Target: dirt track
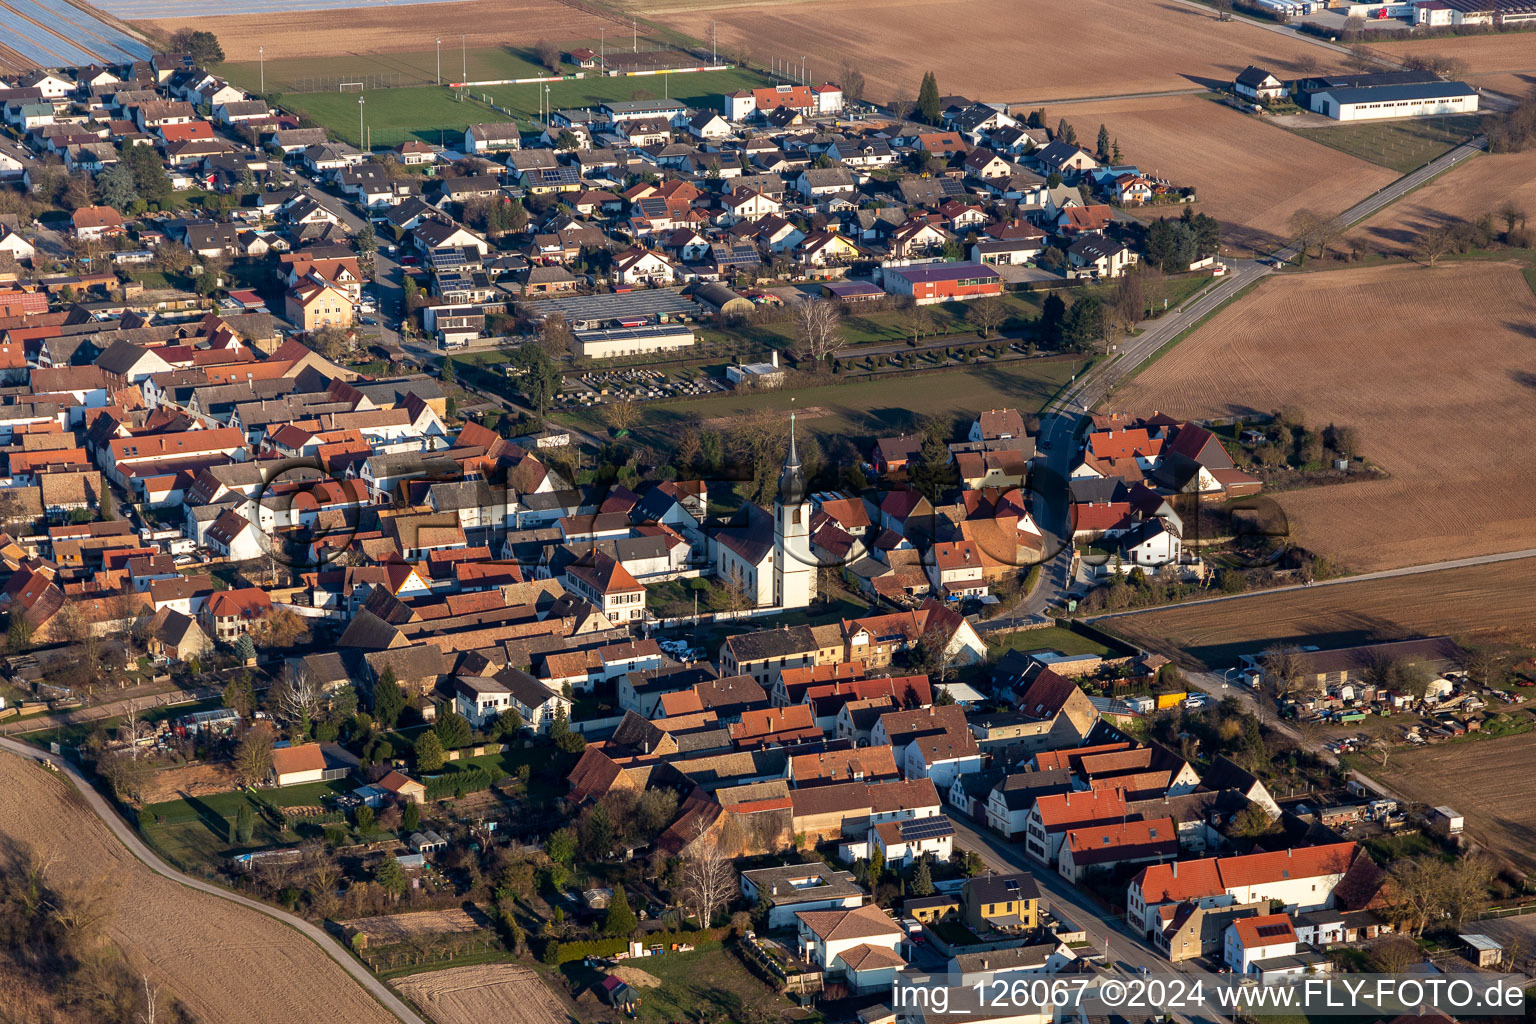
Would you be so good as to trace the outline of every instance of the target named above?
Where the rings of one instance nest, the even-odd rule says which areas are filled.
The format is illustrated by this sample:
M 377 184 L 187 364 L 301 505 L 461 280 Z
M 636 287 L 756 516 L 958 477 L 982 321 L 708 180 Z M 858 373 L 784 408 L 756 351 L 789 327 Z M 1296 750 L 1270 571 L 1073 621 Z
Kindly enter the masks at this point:
M 220 1024 L 270 1024 L 271 1020 L 346 1024 L 399 1024 L 310 941 L 273 919 L 157 875 L 132 856 L 65 781 L 10 753 L 0 753 L 0 827 L 10 839 L 29 845 L 50 863 L 50 878 L 61 886 L 83 886 L 105 879 L 116 906 L 109 934 L 131 963 L 142 966 L 201 1019 Z
M 1531 371 L 1531 339 L 1536 333 L 1536 298 L 1514 263 L 1443 262 L 1436 266 L 1392 265 L 1271 277 L 1252 295 L 1223 311 L 1116 395 L 1116 403 L 1130 413 L 1206 418 L 1298 408 L 1309 425 L 1353 425 L 1361 435 L 1363 455 L 1386 470 L 1391 478 L 1277 494 L 1294 541 L 1357 571 L 1373 570 L 1522 549 L 1536 533 L 1536 478 L 1530 471 L 1528 426 L 1536 377 Z

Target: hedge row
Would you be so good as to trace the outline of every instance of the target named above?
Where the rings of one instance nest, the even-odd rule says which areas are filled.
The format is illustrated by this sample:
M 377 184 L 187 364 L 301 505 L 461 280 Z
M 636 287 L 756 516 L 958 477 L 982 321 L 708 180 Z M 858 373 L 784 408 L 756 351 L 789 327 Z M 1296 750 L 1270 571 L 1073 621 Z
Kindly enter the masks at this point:
M 588 956 L 609 957 L 627 950 L 630 940 L 625 938 L 606 939 L 551 943 L 544 957 L 545 963 L 556 965 L 583 959 Z M 717 944 L 730 929 L 708 929 L 689 932 L 675 932 L 655 933 L 644 936 L 640 941 L 647 947 L 659 944 L 667 948 L 676 943 L 692 943 L 698 950 Z
M 505 772 L 497 769 L 494 773 L 480 766 L 473 766 L 459 771 L 453 771 L 429 780 L 425 784 L 427 800 L 438 800 L 451 796 L 458 797 L 468 793 L 487 789 L 506 776 Z

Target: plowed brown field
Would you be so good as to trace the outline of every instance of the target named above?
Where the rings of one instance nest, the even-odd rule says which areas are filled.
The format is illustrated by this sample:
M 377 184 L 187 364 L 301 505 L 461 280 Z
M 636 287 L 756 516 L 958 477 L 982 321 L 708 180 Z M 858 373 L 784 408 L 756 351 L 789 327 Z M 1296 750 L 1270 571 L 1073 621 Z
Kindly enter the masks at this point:
M 510 964 L 492 964 L 447 969 L 401 978 L 393 984 L 439 1024 L 482 1024 L 491 1020 L 512 1019 L 529 1024 L 564 1024 L 570 1017 L 533 970 Z
M 1441 54 L 1467 60 L 1472 72 L 1466 79 L 1470 84 L 1515 96 L 1528 96 L 1536 85 L 1536 36 L 1529 32 L 1499 34 L 1443 39 L 1427 39 L 1377 45 L 1378 50 L 1400 57 L 1414 55 Z
M 1432 806 L 1449 805 L 1465 817 L 1467 835 L 1495 855 L 1503 857 L 1527 871 L 1536 866 L 1536 802 L 1526 798 L 1536 766 L 1536 732 L 1504 738 L 1445 744 L 1400 752 L 1391 758 L 1386 769 L 1371 761 L 1364 771 L 1405 798 Z
M 425 911 L 348 920 L 338 922 L 347 928 L 354 928 L 368 936 L 370 943 L 383 944 L 404 942 L 412 939 L 445 935 L 472 933 L 481 930 L 482 924 L 463 909 L 456 908 L 447 910 Z
M 1168 652 L 1179 650 L 1206 667 L 1225 668 L 1235 664 L 1238 655 L 1259 651 L 1277 641 L 1305 642 L 1327 648 L 1422 635 L 1449 635 L 1474 645 L 1536 646 L 1536 602 L 1529 598 L 1536 589 L 1536 559 L 1527 559 L 1325 586 L 1102 619 L 1098 623 L 1140 644 Z
M 1536 473 L 1531 473 L 1529 427 L 1536 386 L 1532 355 L 1536 336 L 1536 299 L 1515 263 L 1459 262 L 1435 266 L 1402 265 L 1272 277 L 1253 294 L 1223 311 L 1128 385 L 1116 399 L 1127 412 L 1203 419 L 1297 407 L 1310 424 L 1349 424 L 1360 431 L 1363 455 L 1384 468 L 1391 478 L 1278 493 L 1294 541 L 1356 570 L 1381 569 L 1530 547 L 1536 532 Z
M 0 831 L 50 862 L 50 880 L 60 886 L 86 886 L 106 880 L 112 907 L 108 932 L 115 946 L 191 1009 L 198 1019 L 223 1024 L 269 1024 L 274 1021 L 350 1024 L 399 1024 L 310 941 L 271 918 L 159 876 L 132 857 L 66 782 L 31 762 L 10 754 L 0 754 Z
M 1180 89 L 1230 80 L 1249 63 L 1285 69 L 1304 54 L 1332 68 L 1338 55 L 1304 40 L 1289 38 L 1242 21 L 1219 23 L 1213 13 L 1163 0 L 1082 0 L 1063 4 L 1048 0 L 839 0 L 742 3 L 717 0 L 637 0 L 632 5 L 643 17 L 707 40 L 715 22 L 721 51 L 733 57 L 745 50 L 757 61 L 808 58 L 812 79 L 836 78 L 846 59 L 866 76 L 868 98 L 882 103 L 899 93 L 914 99 L 924 71 L 935 70 L 941 93 L 959 93 L 988 102 L 1023 102 Z
M 505 45 L 527 49 L 543 38 L 555 41 L 598 39 L 602 27 L 615 35 L 613 22 L 552 0 L 517 0 L 514 6 L 495 0 L 471 0 L 455 3 L 403 4 L 386 8 L 351 9 L 165 19 L 136 23 L 137 27 L 169 35 L 184 27 L 215 32 L 229 61 L 256 61 L 260 45 L 266 60 L 356 54 L 431 51 L 436 37 L 444 39 L 444 69 L 456 67 L 456 42 L 472 49 Z
M 1081 138 L 1094 139 L 1101 123 L 1120 144 L 1124 158 L 1156 176 L 1198 188 L 1199 209 L 1224 222 L 1224 242 L 1241 250 L 1255 250 L 1274 244 L 1287 234 L 1289 217 L 1301 207 L 1338 214 L 1395 179 L 1395 172 L 1294 134 L 1199 96 L 1175 96 L 1098 101 L 1060 106 L 1047 111 L 1051 118 L 1066 116 Z M 1179 216 L 1180 208 L 1170 208 L 1165 215 Z
M 1536 218 L 1536 150 L 1515 154 L 1481 155 L 1448 172 L 1356 227 L 1352 234 L 1363 247 L 1404 254 L 1411 251 L 1415 238 L 1426 229 L 1458 219 L 1473 221 L 1487 213 L 1494 214 L 1496 228 L 1502 230 L 1504 225 L 1497 213 L 1509 202 Z

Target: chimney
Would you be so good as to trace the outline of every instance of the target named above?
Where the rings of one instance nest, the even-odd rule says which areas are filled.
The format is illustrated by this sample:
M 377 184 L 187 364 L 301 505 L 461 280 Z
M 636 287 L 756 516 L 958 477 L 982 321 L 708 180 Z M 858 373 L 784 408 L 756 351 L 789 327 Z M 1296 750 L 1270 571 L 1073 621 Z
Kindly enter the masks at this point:
M 982 969 L 985 970 L 989 969 L 989 958 L 984 957 L 981 962 Z
M 1178 874 L 1179 863 L 1176 859 L 1172 863 L 1172 874 L 1174 878 L 1177 878 Z
M 776 884 L 771 887 L 771 895 L 777 895 L 777 886 Z

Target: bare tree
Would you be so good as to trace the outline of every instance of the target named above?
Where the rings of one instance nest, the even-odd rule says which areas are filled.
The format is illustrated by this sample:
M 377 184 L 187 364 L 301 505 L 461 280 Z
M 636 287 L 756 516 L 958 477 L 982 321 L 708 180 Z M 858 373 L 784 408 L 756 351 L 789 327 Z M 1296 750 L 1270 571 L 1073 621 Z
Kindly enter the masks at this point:
M 1269 648 L 1264 652 L 1261 663 L 1264 689 L 1277 707 L 1285 701 L 1303 690 L 1306 676 L 1306 668 L 1300 649 L 1292 645 L 1277 645 Z
M 1427 265 L 1432 267 L 1454 247 L 1454 240 L 1449 229 L 1445 227 L 1432 227 L 1419 235 L 1415 240 L 1413 250 L 1415 256 Z
M 967 310 L 967 318 L 975 324 L 979 334 L 984 339 L 988 338 L 993 330 L 999 329 L 1009 316 L 1008 308 L 1001 298 L 994 296 L 988 296 L 969 303 Z
M 1366 948 L 1370 965 L 1376 970 L 1382 973 L 1396 974 L 1403 973 L 1420 960 L 1421 954 L 1417 944 L 1403 935 L 1384 935 Z
M 838 304 L 826 299 L 809 299 L 798 304 L 794 311 L 794 322 L 797 341 L 801 349 L 820 370 L 825 360 L 842 347 L 841 309 Z
M 638 404 L 630 393 L 622 391 L 606 409 L 608 420 L 615 430 L 620 432 L 628 430 L 638 416 L 639 409 Z
M 141 978 L 145 1002 L 145 1009 L 138 1017 L 143 1024 L 156 1024 L 157 1011 L 159 998 L 159 987 L 152 985 L 147 973 L 142 973 Z
M 1300 76 L 1309 77 L 1316 74 L 1319 64 L 1317 58 L 1309 54 L 1304 54 L 1291 62 L 1293 67 Z
M 1376 68 L 1378 63 L 1368 46 L 1358 43 L 1350 47 L 1349 54 L 1345 59 L 1346 66 L 1352 70 L 1359 72 L 1366 72 Z
M 294 725 L 307 726 L 319 712 L 324 690 L 302 660 L 296 660 L 289 663 L 279 680 L 273 685 L 271 693 L 272 705 L 279 719 Z
M 559 359 L 569 352 L 573 335 L 563 315 L 553 314 L 543 320 L 539 327 L 538 336 L 539 345 L 551 359 Z
M 1451 871 L 1446 872 L 1446 912 L 1457 927 L 1461 926 L 1467 917 L 1481 911 L 1488 901 L 1489 889 L 1496 875 L 1495 865 L 1487 857 L 1475 854 L 1463 858 Z
M 735 871 L 720 845 L 718 836 L 711 831 L 711 823 L 700 817 L 695 820 L 691 829 L 691 841 L 684 856 L 680 871 L 679 891 L 685 910 L 691 911 L 703 927 L 708 927 L 718 909 L 728 904 L 735 894 L 736 886 Z
M 901 120 L 908 119 L 915 105 L 915 100 L 904 94 L 897 94 L 887 104 L 893 116 Z
M 858 102 L 863 100 L 866 82 L 864 76 L 857 66 L 845 60 L 841 70 L 841 86 L 845 97 L 849 100 Z
M 262 725 L 248 731 L 242 739 L 233 758 L 233 766 L 237 776 L 244 785 L 254 785 L 266 779 L 272 767 L 273 738 L 270 730 Z
M 914 345 L 918 342 L 923 334 L 932 332 L 933 320 L 930 311 L 924 306 L 913 302 L 903 308 L 901 315 L 901 322 L 905 333 L 910 336 Z
M 560 48 L 546 39 L 540 39 L 535 46 L 535 53 L 539 63 L 549 70 L 553 74 L 558 74 L 560 70 Z
M 1494 678 L 1502 674 L 1502 660 L 1493 649 L 1485 647 L 1471 649 L 1467 654 L 1464 667 L 1469 676 L 1483 686 L 1491 686 Z
M 1289 219 L 1292 244 L 1296 247 L 1300 256 L 1305 259 L 1316 242 L 1321 223 L 1321 216 L 1311 209 L 1301 209 L 1294 212 Z
M 949 636 L 943 629 L 935 627 L 923 632 L 914 650 L 917 667 L 932 679 L 941 682 L 948 682 L 954 671 L 957 662 L 956 653 Z

